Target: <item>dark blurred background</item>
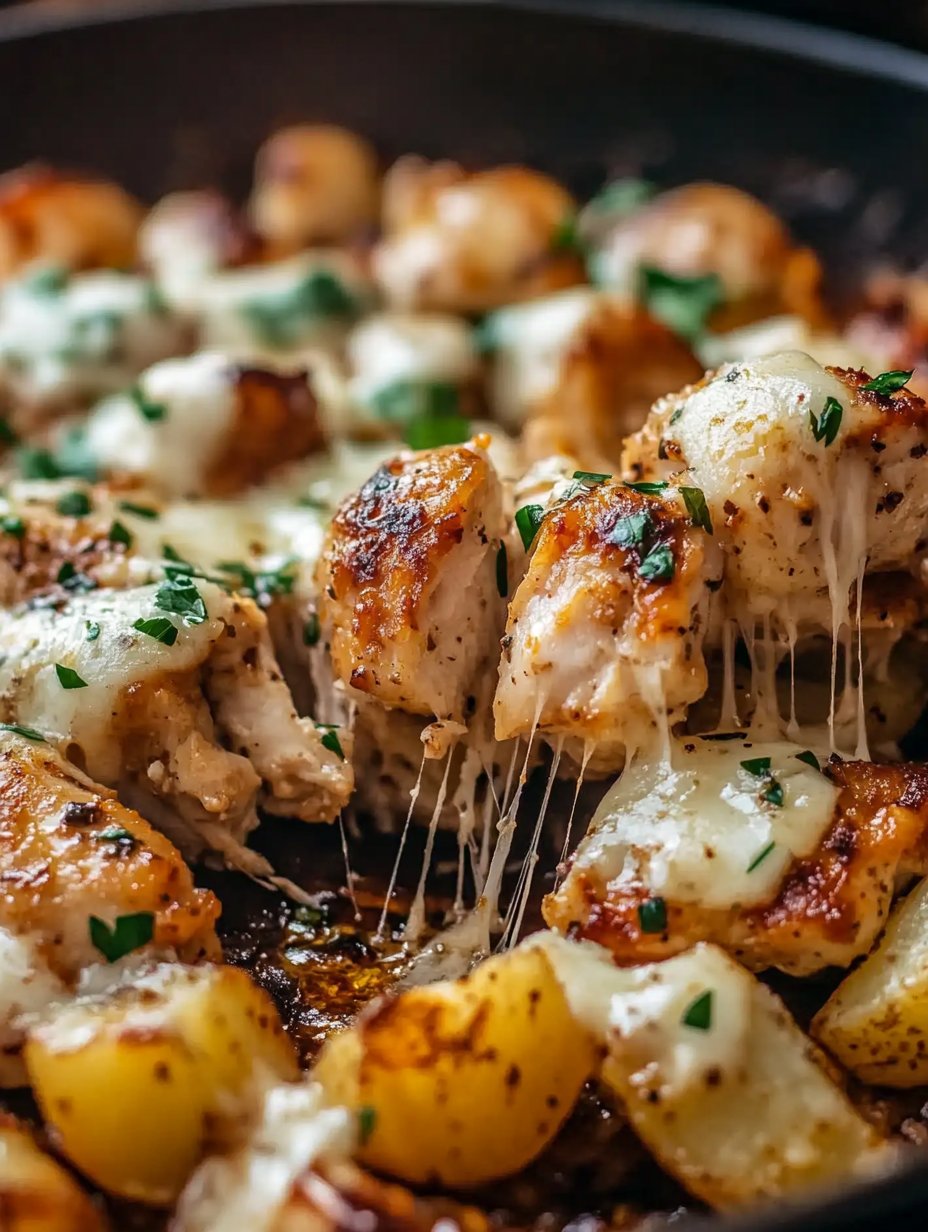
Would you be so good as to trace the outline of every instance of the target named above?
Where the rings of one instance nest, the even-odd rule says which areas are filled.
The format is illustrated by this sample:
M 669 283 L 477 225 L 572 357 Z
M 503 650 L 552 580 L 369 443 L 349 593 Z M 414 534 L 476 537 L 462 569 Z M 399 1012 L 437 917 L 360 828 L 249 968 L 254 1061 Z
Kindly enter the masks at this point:
M 928 51 L 928 0 L 715 0 L 716 6 L 762 11 L 809 22 L 814 22 L 881 38 L 906 46 Z

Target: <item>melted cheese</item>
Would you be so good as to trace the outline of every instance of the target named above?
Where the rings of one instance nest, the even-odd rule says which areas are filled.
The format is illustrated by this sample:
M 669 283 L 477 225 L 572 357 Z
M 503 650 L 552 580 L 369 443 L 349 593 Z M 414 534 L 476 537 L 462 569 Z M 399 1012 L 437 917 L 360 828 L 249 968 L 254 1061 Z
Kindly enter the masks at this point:
M 402 381 L 420 382 L 441 381 L 455 384 L 476 378 L 479 365 L 468 325 L 462 318 L 436 314 L 382 313 L 369 316 L 353 331 L 347 342 L 348 362 L 353 375 L 351 386 L 353 397 L 360 405 L 368 405 L 377 394 L 392 384 Z
M 65 985 L 51 971 L 41 955 L 37 941 L 27 936 L 17 935 L 0 926 L 0 1049 L 7 1049 L 17 1045 L 23 1036 L 19 1021 L 23 1015 L 37 1013 L 66 995 Z M 5 1078 L 3 1064 L 0 1060 L 0 1086 Z
M 706 333 L 697 346 L 699 358 L 710 369 L 729 361 L 747 361 L 787 351 L 802 351 L 808 353 L 820 364 L 868 369 L 874 371 L 884 366 L 881 361 L 863 353 L 841 336 L 814 332 L 802 317 L 785 314 L 767 318 L 722 334 Z
M 818 771 L 796 758 L 802 746 L 746 740 L 691 740 L 673 742 L 671 762 L 644 757 L 635 761 L 605 796 L 576 855 L 571 875 L 589 873 L 600 882 L 643 884 L 654 894 L 675 902 L 700 904 L 708 908 L 727 908 L 739 903 L 747 907 L 772 899 L 792 858 L 811 855 L 832 823 L 839 791 Z M 777 806 L 762 799 L 768 779 L 742 767 L 741 762 L 765 757 L 771 758 L 771 774 L 783 791 L 783 805 Z

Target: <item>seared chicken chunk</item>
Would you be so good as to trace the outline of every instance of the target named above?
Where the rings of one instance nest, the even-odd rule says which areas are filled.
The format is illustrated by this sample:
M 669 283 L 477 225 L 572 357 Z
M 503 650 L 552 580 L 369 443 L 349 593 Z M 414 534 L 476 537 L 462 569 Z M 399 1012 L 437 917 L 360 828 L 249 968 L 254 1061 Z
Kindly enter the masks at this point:
M 702 651 L 710 590 L 720 578 L 720 557 L 709 534 L 693 525 L 675 499 L 659 499 L 592 475 L 545 515 L 536 534 L 527 570 L 511 601 L 494 706 L 497 739 L 529 735 L 536 729 L 549 738 L 566 737 L 574 755 L 587 741 L 593 769 L 619 769 L 628 752 L 652 743 L 655 734 L 685 717 L 686 709 L 706 691 L 707 677 Z
M 347 800 L 353 786 L 348 754 L 335 731 L 320 732 L 310 720 L 298 718 L 273 654 L 266 619 L 255 603 L 173 569 L 162 585 L 75 595 L 56 610 L 46 607 L 12 613 L 0 631 L 0 710 L 4 719 L 33 727 L 94 778 L 121 791 L 191 855 L 210 847 L 240 861 L 248 858 L 239 846 L 257 822 L 256 801 L 269 811 L 308 820 L 332 820 Z
M 711 319 L 716 328 L 728 328 L 780 312 L 793 311 L 814 321 L 822 316 L 818 290 L 821 274 L 817 258 L 808 250 L 797 247 L 782 222 L 758 200 L 733 186 L 710 183 L 695 183 L 661 194 L 639 209 L 612 216 L 587 210 L 581 226 L 594 248 L 592 261 L 598 285 L 631 294 L 639 292 L 642 270 L 655 269 L 680 280 L 716 276 L 724 308 Z
M 497 561 L 504 529 L 501 484 L 483 446 L 478 442 L 399 457 L 383 465 L 356 494 L 341 504 L 330 529 L 317 575 L 322 633 L 330 648 L 335 674 L 345 687 L 414 714 L 465 721 L 472 713 L 480 666 L 487 661 L 502 624 L 503 607 L 497 584 Z
M 255 230 L 268 242 L 283 252 L 299 250 L 312 244 L 339 243 L 361 238 L 375 225 L 379 203 L 379 176 L 377 156 L 370 145 L 355 133 L 333 125 L 297 125 L 276 131 L 258 151 L 255 168 L 255 182 L 249 210 Z
M 669 389 L 678 388 L 701 378 L 702 367 L 685 343 L 668 328 L 628 302 L 604 299 L 576 330 L 562 358 L 556 384 L 529 415 L 525 427 L 525 447 L 529 457 L 538 458 L 561 452 L 575 457 L 583 468 L 614 470 L 620 467 L 624 437 L 642 426 L 654 401 Z
M 1 1115 L 0 1120 L 0 1206 L 4 1232 L 106 1232 L 107 1222 L 101 1210 L 82 1189 L 72 1175 L 38 1145 L 31 1131 L 11 1116 Z
M 323 450 L 324 440 L 316 403 L 305 369 L 285 375 L 259 367 L 245 366 L 220 353 L 202 352 L 189 358 L 162 362 L 142 374 L 133 390 L 103 402 L 89 419 L 84 440 L 88 452 L 107 473 L 131 475 L 172 496 L 229 496 L 265 479 L 275 467 Z
M 0 388 L 13 408 L 12 422 L 16 428 L 27 433 L 41 417 L 67 410 L 83 409 L 96 399 L 126 387 L 144 368 L 166 357 L 187 352 L 192 340 L 189 324 L 172 312 L 146 278 L 110 271 L 98 271 L 70 276 L 54 266 L 37 267 L 0 288 Z
M 146 215 L 139 232 L 139 250 L 141 259 L 170 303 L 188 302 L 203 279 L 221 269 L 242 264 L 258 256 L 258 241 L 249 231 L 240 215 L 226 198 L 213 189 L 172 193 L 160 200 Z
M 846 617 L 849 593 L 861 572 L 907 569 L 924 544 L 928 522 L 928 411 L 923 400 L 905 390 L 888 394 L 866 389 L 868 374 L 851 370 L 825 369 L 800 351 L 726 366 L 703 383 L 657 404 L 641 432 L 626 443 L 624 470 L 637 479 L 681 475 L 702 490 L 726 557 L 726 591 L 731 609 L 746 626 L 769 617 L 785 629 L 809 625 L 834 631 Z
M 928 869 L 928 774 L 922 766 L 831 760 L 818 770 L 815 755 L 797 744 L 758 742 L 743 733 L 737 739 L 689 738 L 673 743 L 669 762 L 647 761 L 632 765 L 605 797 L 560 889 L 545 901 L 545 917 L 552 927 L 603 943 L 623 963 L 640 963 L 678 953 L 703 940 L 715 941 L 753 968 L 774 967 L 803 976 L 831 965 L 846 966 L 870 949 L 886 920 L 897 878 Z
M 523 167 L 509 166 L 469 173 L 449 161 L 430 164 L 413 157 L 401 159 L 388 173 L 384 184 L 383 237 L 373 253 L 375 277 L 389 302 L 399 308 L 461 312 L 478 312 L 567 287 L 585 281 L 582 262 L 564 241 L 564 228 L 572 220 L 576 206 L 567 191 L 548 177 Z
M 141 206 L 121 188 L 110 182 L 65 175 L 42 165 L 30 165 L 0 177 L 0 278 L 6 278 L 35 261 L 52 263 L 68 270 L 100 268 L 126 268 L 135 262 L 136 234 L 142 213 Z

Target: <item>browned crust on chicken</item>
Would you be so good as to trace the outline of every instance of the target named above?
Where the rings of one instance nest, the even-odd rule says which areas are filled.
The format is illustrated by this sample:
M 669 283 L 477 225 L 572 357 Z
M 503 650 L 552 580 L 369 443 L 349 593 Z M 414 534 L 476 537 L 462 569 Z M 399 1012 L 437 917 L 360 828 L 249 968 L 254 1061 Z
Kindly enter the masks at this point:
M 543 905 L 546 922 L 560 931 L 605 945 L 623 966 L 667 958 L 705 940 L 715 942 L 755 969 L 772 966 L 810 971 L 837 961 L 847 966 L 854 957 L 867 952 L 884 924 L 892 899 L 896 873 L 928 870 L 928 767 L 910 764 L 884 765 L 833 758 L 824 771 L 840 790 L 833 821 L 814 857 L 793 861 L 772 902 L 749 910 L 722 910 L 665 901 L 667 924 L 663 933 L 643 932 L 638 908 L 653 896 L 646 885 L 630 883 L 603 889 L 588 875 L 571 874 L 575 889 L 569 898 L 550 894 Z
M 563 360 L 557 385 L 525 427 L 525 445 L 529 457 L 541 458 L 556 454 L 574 457 L 584 468 L 618 470 L 625 436 L 641 427 L 654 401 L 669 390 L 678 389 L 700 379 L 704 368 L 684 341 L 637 306 L 615 302 L 601 305 L 574 339 Z
M 115 567 L 125 560 L 128 551 L 124 543 L 113 541 L 94 519 L 63 517 L 39 506 L 22 511 L 23 534 L 0 528 L 0 605 L 11 606 L 39 595 L 58 595 L 64 600 L 69 590 L 58 580 L 73 571 L 72 578 L 84 578 L 95 586 L 105 584 L 104 575 L 111 579 Z
M 141 206 L 116 184 L 66 174 L 40 164 L 31 164 L 0 178 L 0 277 L 9 276 L 22 266 L 39 259 L 72 269 L 125 268 L 134 264 L 136 252 L 136 234 L 142 214 Z
M 923 428 L 928 424 L 928 406 L 923 398 L 906 386 L 892 394 L 883 394 L 863 388 L 874 379 L 864 369 L 849 369 L 830 366 L 825 368 L 847 387 L 851 396 L 861 408 L 865 408 L 874 414 L 874 420 L 865 422 L 848 432 L 848 438 L 856 443 L 870 443 L 871 428 L 875 429 L 871 440 L 879 442 L 879 426 L 884 423 L 889 427 L 915 426 Z M 924 456 L 925 446 L 919 445 L 914 447 L 919 450 L 917 457 Z
M 9 749 L 0 752 L 0 909 L 4 926 L 39 937 L 50 968 L 67 980 L 78 975 L 74 957 L 86 948 L 89 914 L 110 916 L 149 911 L 154 915 L 154 945 L 175 949 L 183 959 L 216 958 L 221 954 L 214 927 L 221 905 L 211 892 L 195 889 L 190 871 L 174 845 L 140 816 L 109 795 L 89 789 L 86 780 L 71 776 L 63 763 L 36 742 L 20 751 Z
M 210 465 L 204 477 L 203 490 L 205 495 L 213 497 L 229 496 L 263 480 L 275 467 L 324 450 L 325 442 L 317 401 L 309 385 L 306 370 L 286 375 L 255 368 L 242 368 L 237 373 L 235 383 L 236 413 L 223 449 Z

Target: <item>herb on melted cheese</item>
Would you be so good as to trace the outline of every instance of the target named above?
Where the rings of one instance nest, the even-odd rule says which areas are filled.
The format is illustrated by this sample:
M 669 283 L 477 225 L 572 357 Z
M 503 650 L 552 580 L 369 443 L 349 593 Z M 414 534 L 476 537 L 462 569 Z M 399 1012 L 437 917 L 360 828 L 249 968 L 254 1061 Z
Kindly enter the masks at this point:
M 64 665 L 56 663 L 55 669 L 58 680 L 62 687 L 67 690 L 71 690 L 88 687 L 87 684 L 75 670 Z
M 119 520 L 114 520 L 111 525 L 108 535 L 108 539 L 115 544 L 121 544 L 127 548 L 131 548 L 133 541 L 133 537 L 130 531 Z
M 160 516 L 159 511 L 151 507 L 140 505 L 126 501 L 121 501 L 118 506 L 122 511 L 147 520 L 157 520 Z
M 667 482 L 663 481 L 636 481 L 634 482 L 625 482 L 624 486 L 646 495 L 655 495 L 664 492 L 669 486 Z
M 18 435 L 5 417 L 0 416 L 0 445 L 9 446 L 17 445 L 19 439 Z
M 708 1031 L 712 1026 L 713 993 L 710 989 L 701 994 L 691 1002 L 685 1011 L 681 1020 L 684 1025 L 693 1029 L 704 1031 Z
M 639 296 L 651 314 L 687 341 L 694 342 L 704 333 L 707 317 L 724 302 L 723 286 L 720 278 L 714 273 L 692 277 L 678 277 L 656 267 L 642 266 L 639 272 Z
M 882 395 L 889 395 L 902 389 L 910 380 L 914 374 L 914 370 L 892 370 L 880 374 L 861 387 L 863 390 L 875 392 Z
M 770 773 L 772 762 L 770 757 L 760 757 L 746 760 L 740 762 L 740 766 L 751 775 L 761 777 L 768 775 Z
M 61 566 L 56 577 L 56 582 L 66 589 L 74 593 L 86 593 L 97 588 L 96 581 L 84 573 L 77 570 L 72 562 L 66 560 Z
M 138 912 L 117 917 L 112 928 L 95 915 L 89 918 L 90 941 L 110 964 L 151 942 L 154 936 L 154 914 L 150 912 Z
M 195 625 L 203 623 L 207 618 L 207 610 L 203 599 L 195 583 L 187 573 L 166 568 L 167 578 L 159 587 L 154 597 L 154 605 L 160 610 L 180 616 L 186 625 Z
M 367 1106 L 362 1106 L 358 1112 L 358 1128 L 360 1145 L 365 1145 L 370 1138 L 376 1125 L 377 1117 L 376 1111 L 373 1107 Z
M 649 934 L 656 934 L 663 933 L 667 926 L 667 917 L 665 900 L 661 897 L 654 897 L 640 904 L 637 910 L 639 922 L 642 933 Z
M 129 392 L 129 396 L 142 417 L 147 421 L 153 423 L 163 421 L 167 415 L 167 407 L 163 404 L 150 400 L 139 385 L 134 385 Z
M 69 273 L 65 268 L 54 265 L 47 265 L 35 270 L 24 279 L 22 284 L 25 289 L 37 296 L 57 296 L 67 288 L 69 277 Z
M 177 639 L 178 631 L 175 625 L 166 618 L 155 618 L 145 619 L 141 618 L 133 622 L 133 628 L 160 643 L 170 646 L 174 645 Z
M 104 842 L 110 842 L 115 844 L 120 854 L 127 854 L 139 845 L 138 841 L 128 830 L 123 827 L 113 825 L 94 832 L 89 836 L 94 840 Z
M 92 506 L 90 499 L 85 493 L 78 491 L 72 491 L 61 496 L 56 503 L 56 510 L 60 515 L 74 517 L 83 517 L 91 512 Z
M 824 441 L 826 447 L 831 445 L 836 438 L 843 416 L 843 407 L 833 396 L 827 396 L 823 411 L 818 418 L 810 409 L 810 421 L 814 439 L 818 442 Z
M 309 273 L 291 288 L 280 293 L 250 300 L 242 306 L 241 312 L 261 342 L 272 348 L 285 348 L 298 345 L 307 326 L 321 320 L 353 317 L 358 312 L 358 304 L 339 279 L 328 270 L 316 270 Z
M 821 766 L 818 758 L 815 753 L 810 750 L 806 750 L 795 755 L 796 759 L 808 765 L 817 771 L 821 771 Z
M 612 476 L 608 473 L 603 473 L 578 470 L 573 473 L 572 478 L 578 481 L 585 486 L 597 486 L 609 480 Z
M 654 546 L 641 562 L 638 568 L 639 576 L 647 581 L 666 582 L 673 578 L 675 570 L 675 560 L 670 548 L 664 544 Z
M 457 386 L 448 382 L 405 379 L 399 379 L 378 390 L 370 399 L 370 405 L 378 416 L 390 422 L 404 424 L 421 417 L 436 417 L 454 416 L 460 414 L 460 393 Z
M 288 558 L 277 569 L 265 570 L 255 570 L 241 561 L 219 562 L 216 567 L 221 572 L 233 575 L 232 578 L 224 580 L 220 584 L 253 598 L 258 602 L 259 606 L 266 607 L 277 597 L 292 594 L 297 579 L 296 570 L 298 562 L 295 558 Z
M 529 551 L 544 517 L 544 507 L 536 502 L 521 507 L 515 514 L 515 522 L 523 543 L 524 548 Z
M 587 203 L 586 210 L 599 215 L 608 215 L 618 217 L 631 213 L 649 201 L 657 191 L 654 184 L 641 178 L 625 177 L 608 183 Z
M 654 531 L 654 522 L 650 514 L 646 511 L 641 511 L 618 518 L 609 535 L 609 541 L 623 548 L 640 548 Z
M 88 619 L 85 623 L 85 637 L 87 641 L 96 641 L 100 634 L 101 627 L 98 622 Z
M 0 730 L 12 733 L 35 742 L 46 742 L 44 735 L 32 728 L 15 724 L 0 723 Z
M 762 800 L 777 807 L 782 807 L 784 800 L 784 794 L 781 784 L 771 774 L 771 757 L 759 757 L 752 759 L 748 759 L 740 762 L 741 767 L 748 773 L 754 777 L 765 779 L 766 782 L 760 794 Z
M 338 756 L 341 760 L 345 760 L 345 756 L 337 734 L 337 726 L 335 725 L 317 723 L 316 727 L 324 733 L 321 738 L 321 742 L 324 748 Z
M 469 420 L 458 414 L 422 414 L 413 418 L 405 425 L 404 440 L 410 449 L 421 450 L 436 448 L 446 445 L 460 444 L 468 440 L 471 434 L 471 426 Z
M 753 872 L 774 850 L 776 845 L 775 841 L 771 841 L 765 846 L 755 855 L 747 866 L 746 871 L 749 873 Z
M 5 515 L 0 520 L 0 528 L 4 533 L 19 539 L 24 537 L 26 530 L 26 526 L 22 517 L 15 515 Z
M 713 528 L 705 496 L 701 489 L 690 487 L 680 487 L 680 491 L 693 525 L 702 528 L 709 534 L 713 534 Z

